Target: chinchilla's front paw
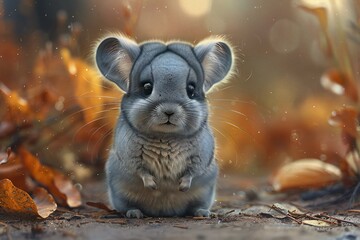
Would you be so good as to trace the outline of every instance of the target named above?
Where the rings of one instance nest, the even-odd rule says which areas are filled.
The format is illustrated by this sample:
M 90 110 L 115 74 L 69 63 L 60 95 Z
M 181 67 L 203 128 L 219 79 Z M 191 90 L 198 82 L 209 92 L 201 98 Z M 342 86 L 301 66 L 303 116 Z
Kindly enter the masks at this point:
M 195 217 L 209 217 L 211 212 L 209 210 L 205 209 L 199 209 L 195 211 L 194 214 Z
M 139 219 L 144 217 L 142 212 L 138 209 L 130 209 L 132 210 L 128 210 L 126 213 L 126 217 L 129 218 L 137 218 Z
M 144 185 L 145 188 L 147 188 L 155 190 L 157 189 L 157 185 L 155 181 L 153 176 L 147 175 L 149 176 L 146 176 L 142 178 Z
M 189 190 L 191 186 L 192 178 L 191 176 L 185 176 L 181 178 L 180 177 L 179 184 L 180 182 L 179 187 L 179 191 L 185 192 Z

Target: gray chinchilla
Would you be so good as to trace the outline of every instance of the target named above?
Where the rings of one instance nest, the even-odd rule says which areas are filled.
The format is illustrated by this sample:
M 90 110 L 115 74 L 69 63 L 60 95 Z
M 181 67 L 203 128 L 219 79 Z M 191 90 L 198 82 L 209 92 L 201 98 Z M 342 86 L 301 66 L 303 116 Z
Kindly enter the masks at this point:
M 214 138 L 208 123 L 208 108 L 205 94 L 212 86 L 225 78 L 231 73 L 233 58 L 231 47 L 224 40 L 215 38 L 203 41 L 196 46 L 182 42 L 171 42 L 151 41 L 139 44 L 121 35 L 103 39 L 97 46 L 95 54 L 96 63 L 101 73 L 125 92 L 121 104 L 121 113 L 114 134 L 114 142 L 106 166 L 108 192 L 111 205 L 118 211 L 125 212 L 127 217 L 160 216 L 209 216 L 214 199 L 218 169 L 214 154 Z

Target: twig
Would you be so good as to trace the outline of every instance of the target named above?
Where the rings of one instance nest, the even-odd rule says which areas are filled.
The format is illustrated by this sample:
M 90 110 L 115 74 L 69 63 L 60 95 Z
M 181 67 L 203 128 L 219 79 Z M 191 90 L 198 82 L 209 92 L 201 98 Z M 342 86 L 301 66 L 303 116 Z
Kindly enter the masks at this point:
M 224 216 L 225 216 L 231 213 L 235 212 L 235 209 L 233 209 L 229 211 L 224 214 Z
M 269 204 L 268 206 L 269 208 L 274 210 L 281 214 L 283 214 L 283 215 L 288 217 L 292 220 L 299 224 L 301 224 L 303 223 L 292 216 L 288 213 L 285 213 L 280 209 L 274 205 L 270 206 Z
M 329 216 L 328 214 L 322 213 L 323 216 L 329 218 L 329 219 L 333 219 L 337 221 L 346 223 L 351 224 L 357 227 L 360 227 L 360 225 L 356 223 L 346 220 L 337 218 L 338 217 Z
M 173 227 L 184 229 L 188 229 L 188 227 L 184 225 L 183 225 L 175 224 L 177 225 L 173 225 Z
M 339 225 L 339 223 L 336 223 L 332 221 L 324 219 L 323 218 L 314 216 L 310 214 L 305 214 L 305 217 L 315 220 L 317 220 L 325 222 L 331 225 Z M 323 215 L 315 214 L 316 215 L 322 216 Z

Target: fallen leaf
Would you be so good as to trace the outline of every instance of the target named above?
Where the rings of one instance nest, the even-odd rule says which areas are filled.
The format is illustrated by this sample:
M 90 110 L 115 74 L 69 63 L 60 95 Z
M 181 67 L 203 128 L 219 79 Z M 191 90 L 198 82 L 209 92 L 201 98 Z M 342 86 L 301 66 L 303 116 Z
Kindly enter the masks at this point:
M 47 217 L 57 209 L 57 205 L 53 197 L 48 193 L 46 189 L 39 187 L 38 187 L 32 193 L 34 197 L 33 199 L 37 207 L 38 214 L 43 218 L 45 218 Z
M 17 127 L 15 123 L 10 121 L 3 121 L 1 122 L 0 123 L 0 139 L 3 138 L 7 137 L 14 133 L 16 131 L 16 127 Z
M 261 206 L 252 206 L 248 208 L 241 211 L 241 215 L 242 214 L 253 216 L 260 216 L 268 218 L 284 219 L 287 218 L 286 213 L 285 211 L 284 214 L 283 214 L 275 210 L 269 206 L 265 206 L 259 205 Z
M 2 179 L 0 182 L 0 211 L 4 214 L 26 217 L 39 217 L 44 218 L 48 217 L 51 213 L 55 211 L 57 206 L 52 196 L 48 194 L 46 190 L 41 188 L 37 189 L 34 193 L 34 199 L 32 199 L 28 193 L 14 186 L 9 179 Z
M 18 93 L 7 88 L 4 84 L 0 82 L 0 95 L 2 95 L 5 101 L 6 114 L 5 115 L 3 119 L 6 120 L 13 122 L 16 122 L 17 124 L 21 124 L 25 121 L 29 120 L 30 118 L 31 112 L 28 103 L 24 98 L 20 97 Z
M 54 174 L 54 183 L 55 185 L 60 191 L 62 193 L 66 196 L 66 202 L 69 207 L 78 207 L 82 204 L 81 200 L 81 196 L 79 191 L 67 177 L 61 173 L 57 171 L 53 170 Z
M 305 213 L 301 211 L 301 210 L 294 206 L 290 204 L 284 203 L 274 203 L 273 206 L 274 207 L 283 211 L 290 214 L 295 215 L 302 215 Z
M 320 81 L 323 87 L 328 90 L 338 95 L 344 95 L 350 98 L 352 101 L 357 102 L 358 98 L 357 87 L 353 81 L 345 74 L 336 69 L 331 69 L 324 73 L 321 78 Z
M 359 114 L 357 109 L 353 107 L 345 107 L 340 110 L 334 111 L 332 113 L 330 118 L 329 119 L 329 124 L 333 126 L 340 127 L 342 127 L 343 131 L 349 135 L 354 138 L 357 138 L 358 134 L 358 125 L 359 127 L 358 120 L 358 116 Z
M 347 153 L 345 160 L 346 165 L 357 175 L 360 173 L 360 158 L 358 150 L 355 149 Z M 351 177 L 350 173 L 349 174 Z
M 16 187 L 28 192 L 28 191 L 32 190 L 32 187 L 27 180 L 29 176 L 28 175 L 20 159 L 13 153 L 4 153 L 0 153 L 0 179 L 8 179 L 12 181 L 12 182 Z
M 33 155 L 25 149 L 22 146 L 19 150 L 19 155 L 25 167 L 29 173 L 31 177 L 47 189 L 55 198 L 58 203 L 65 206 L 74 207 L 79 207 L 81 204 L 81 198 L 80 193 L 67 177 L 49 167 L 42 165 L 38 159 Z
M 93 207 L 97 208 L 110 212 L 114 212 L 115 210 L 110 209 L 108 206 L 103 203 L 99 202 L 86 202 L 87 205 Z
M 332 226 L 327 222 L 319 220 L 303 220 L 302 223 L 308 225 L 318 227 L 327 227 Z
M 334 165 L 326 163 L 317 159 L 302 159 L 285 165 L 279 169 L 279 170 L 275 175 L 272 181 L 272 184 L 275 191 L 281 191 L 294 190 L 314 188 L 319 188 L 333 184 L 341 181 L 342 175 L 340 169 Z
M 102 93 L 102 81 L 101 79 L 95 70 L 80 59 L 74 58 L 71 55 L 69 49 L 62 49 L 61 54 L 62 58 L 73 81 L 75 85 L 75 92 L 76 100 L 84 110 L 83 112 L 86 122 L 90 122 L 97 118 L 98 114 L 101 113 L 103 100 L 105 98 Z

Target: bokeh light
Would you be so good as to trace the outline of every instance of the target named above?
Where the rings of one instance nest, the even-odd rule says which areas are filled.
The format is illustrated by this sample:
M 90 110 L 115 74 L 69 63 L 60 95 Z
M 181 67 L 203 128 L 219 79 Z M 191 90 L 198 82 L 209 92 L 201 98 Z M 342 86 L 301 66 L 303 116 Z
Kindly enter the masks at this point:
M 187 14 L 194 17 L 199 17 L 204 15 L 208 13 L 211 9 L 212 1 L 210 0 L 195 0 L 197 1 L 191 0 L 179 0 L 179 4 L 182 10 Z

